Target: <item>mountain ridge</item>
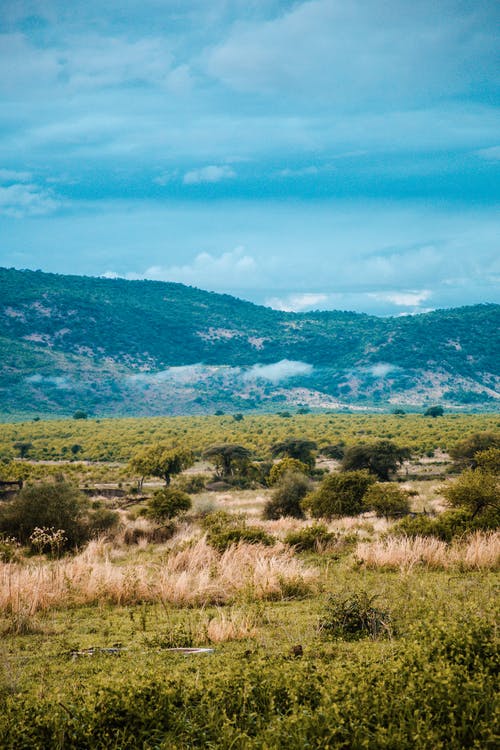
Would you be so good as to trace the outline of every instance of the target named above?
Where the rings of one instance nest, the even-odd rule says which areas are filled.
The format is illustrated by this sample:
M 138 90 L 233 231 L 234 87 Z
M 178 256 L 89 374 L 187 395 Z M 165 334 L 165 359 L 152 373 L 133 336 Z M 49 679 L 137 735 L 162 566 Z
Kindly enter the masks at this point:
M 500 305 L 490 303 L 387 318 L 345 311 L 282 312 L 233 297 L 171 282 L 54 274 L 37 271 L 0 268 L 0 345 L 3 351 L 0 379 L 3 414 L 10 415 L 18 413 L 67 414 L 79 406 L 97 414 L 209 413 L 215 409 L 274 409 L 284 405 L 317 408 L 389 408 L 393 404 L 421 405 L 439 400 L 451 405 L 490 408 L 500 399 L 499 340 Z M 252 371 L 256 367 L 270 367 L 284 361 L 301 364 L 272 371 Z M 189 376 L 185 370 L 182 383 L 177 368 L 195 367 Z

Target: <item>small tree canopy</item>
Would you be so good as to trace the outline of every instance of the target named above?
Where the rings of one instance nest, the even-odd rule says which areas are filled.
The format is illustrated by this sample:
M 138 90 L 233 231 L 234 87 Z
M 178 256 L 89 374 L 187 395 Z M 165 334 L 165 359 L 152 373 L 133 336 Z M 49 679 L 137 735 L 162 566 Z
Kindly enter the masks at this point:
M 496 433 L 488 431 L 475 433 L 460 441 L 453 446 L 450 450 L 450 455 L 458 465 L 462 467 L 467 466 L 473 468 L 477 467 L 477 460 L 476 456 L 479 452 L 486 451 L 491 448 L 495 448 L 500 449 L 500 433 Z
M 210 446 L 202 453 L 203 457 L 211 461 L 215 465 L 217 473 L 222 477 L 226 478 L 232 476 L 235 472 L 244 474 L 252 453 L 248 448 L 238 444 L 222 444 Z
M 389 481 L 390 473 L 395 472 L 400 465 L 412 455 L 408 448 L 398 446 L 388 440 L 381 440 L 372 444 L 361 444 L 350 447 L 346 451 L 342 463 L 342 471 L 349 471 L 365 469 L 376 476 L 382 481 Z
M 500 477 L 483 471 L 479 469 L 466 469 L 457 480 L 444 487 L 442 492 L 449 505 L 454 508 L 463 508 L 469 511 L 473 517 L 486 513 L 493 515 L 500 523 Z
M 410 506 L 408 493 L 397 484 L 393 483 L 375 483 L 368 488 L 363 500 L 364 507 L 368 510 L 373 510 L 378 517 L 395 518 L 406 514 L 410 511 Z
M 429 416 L 433 418 L 440 417 L 438 416 L 443 416 L 444 412 L 444 408 L 440 405 L 435 405 L 437 406 L 428 407 L 424 413 L 424 416 Z
M 309 467 L 304 463 L 296 459 L 286 457 L 273 465 L 269 473 L 269 477 L 268 481 L 269 485 L 273 485 L 280 481 L 283 476 L 288 473 L 299 473 L 307 475 L 309 471 Z
M 288 438 L 290 439 L 276 443 L 271 446 L 271 452 L 273 456 L 283 455 L 300 461 L 313 469 L 315 464 L 315 459 L 312 453 L 317 447 L 316 441 L 300 438 Z
M 147 511 L 148 516 L 158 521 L 169 520 L 189 510 L 192 504 L 189 495 L 179 489 L 171 487 L 165 487 L 155 492 L 152 497 L 148 502 Z
M 306 495 L 310 488 L 310 481 L 304 473 L 295 471 L 289 471 L 281 476 L 273 492 L 270 500 L 266 503 L 263 514 L 265 519 L 271 520 L 286 516 L 297 518 L 304 518 L 304 513 L 301 506 L 301 502 Z
M 167 446 L 163 444 L 158 444 L 141 449 L 131 460 L 129 465 L 131 469 L 141 475 L 141 477 L 153 476 L 163 478 L 167 487 L 170 483 L 171 477 L 178 474 L 193 465 L 194 461 L 193 453 L 187 449 Z

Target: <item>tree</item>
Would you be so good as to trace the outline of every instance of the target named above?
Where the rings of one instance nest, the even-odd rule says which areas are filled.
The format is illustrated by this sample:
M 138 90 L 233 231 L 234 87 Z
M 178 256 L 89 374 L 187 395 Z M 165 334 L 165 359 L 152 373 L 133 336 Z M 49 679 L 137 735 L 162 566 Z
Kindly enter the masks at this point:
M 88 417 L 88 413 L 82 410 L 77 410 L 73 415 L 73 419 L 78 420 L 83 419 L 87 419 Z
M 343 458 L 341 467 L 342 471 L 349 471 L 367 469 L 370 473 L 375 475 L 382 481 L 389 481 L 390 473 L 395 472 L 402 463 L 410 458 L 411 454 L 410 450 L 404 447 L 400 447 L 388 440 L 381 440 L 371 444 L 361 444 L 353 446 L 347 449 Z
M 467 437 L 455 444 L 450 450 L 450 455 L 459 467 L 466 467 L 475 468 L 477 465 L 477 453 L 485 451 L 491 448 L 500 448 L 500 433 L 486 432 L 475 433 Z
M 487 450 L 480 451 L 475 454 L 474 457 L 477 467 L 487 473 L 494 474 L 500 474 L 500 448 L 496 447 L 492 447 Z
M 203 452 L 202 456 L 215 464 L 217 474 L 222 478 L 227 478 L 232 476 L 236 473 L 244 475 L 246 469 L 247 469 L 252 452 L 248 449 L 238 444 L 219 444 L 208 448 Z
M 33 446 L 31 442 L 23 441 L 18 441 L 13 444 L 14 448 L 18 451 L 19 457 L 23 459 L 26 458 L 29 452 Z
M 449 505 L 454 508 L 462 508 L 468 511 L 473 519 L 478 515 L 486 515 L 496 520 L 496 524 L 500 522 L 500 477 L 485 472 L 480 469 L 466 469 L 457 480 L 443 488 L 442 492 Z
M 307 475 L 309 471 L 309 467 L 304 463 L 296 459 L 290 458 L 284 458 L 272 466 L 272 467 L 269 473 L 268 484 L 273 485 L 280 481 L 283 476 L 288 473 L 299 473 Z
M 396 484 L 392 483 L 375 483 L 369 487 L 363 499 L 363 505 L 368 510 L 373 510 L 378 517 L 395 518 L 407 514 L 410 510 L 410 506 L 408 493 Z
M 353 471 L 327 475 L 323 480 L 319 488 L 305 497 L 302 503 L 302 508 L 309 511 L 314 518 L 332 518 L 360 514 L 363 510 L 363 499 L 368 487 L 374 483 L 375 479 L 366 471 Z
M 428 407 L 424 413 L 424 416 L 429 416 L 433 418 L 440 417 L 438 416 L 443 416 L 444 412 L 444 408 L 440 405 L 435 405 L 437 406 Z
M 265 519 L 273 520 L 284 516 L 288 516 L 296 518 L 304 518 L 304 513 L 300 503 L 307 494 L 310 488 L 310 481 L 302 472 L 292 471 L 287 471 L 279 480 L 273 492 L 270 500 L 266 503 L 263 514 Z
M 132 471 L 137 472 L 141 477 L 141 486 L 145 477 L 150 476 L 160 477 L 164 479 L 166 486 L 170 485 L 171 477 L 178 474 L 193 465 L 194 461 L 194 457 L 192 452 L 183 448 L 173 448 L 163 444 L 158 444 L 144 448 L 132 457 L 129 465 Z
M 323 455 L 329 458 L 337 460 L 342 460 L 344 456 L 345 452 L 345 447 L 344 443 L 340 443 L 336 444 L 329 444 L 321 447 L 320 452 Z
M 312 453 L 317 447 L 316 441 L 300 438 L 290 438 L 284 441 L 276 443 L 271 446 L 271 452 L 274 457 L 283 455 L 300 461 L 313 469 L 315 464 L 315 459 Z
M 148 502 L 147 511 L 148 516 L 158 521 L 170 520 L 190 509 L 192 503 L 188 494 L 176 488 L 166 487 L 155 492 Z

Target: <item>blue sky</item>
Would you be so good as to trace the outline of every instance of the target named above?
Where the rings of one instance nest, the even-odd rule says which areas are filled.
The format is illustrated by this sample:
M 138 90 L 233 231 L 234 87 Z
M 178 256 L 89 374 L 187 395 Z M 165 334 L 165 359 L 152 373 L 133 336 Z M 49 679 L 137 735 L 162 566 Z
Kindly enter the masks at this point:
M 496 2 L 455 0 L 310 0 L 169 0 L 115 1 L 3 0 L 0 12 L 0 265 L 70 273 L 171 280 L 232 294 L 281 309 L 350 309 L 386 315 L 499 300 L 498 216 L 500 148 L 498 105 L 498 35 L 500 8 Z

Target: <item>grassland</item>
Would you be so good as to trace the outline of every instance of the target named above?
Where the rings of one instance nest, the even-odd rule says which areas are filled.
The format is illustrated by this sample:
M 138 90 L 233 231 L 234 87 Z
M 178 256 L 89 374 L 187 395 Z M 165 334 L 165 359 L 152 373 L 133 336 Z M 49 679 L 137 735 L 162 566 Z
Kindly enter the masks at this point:
M 394 523 L 368 513 L 324 522 L 331 535 L 328 544 L 302 553 L 285 543 L 287 533 L 312 526 L 310 519 L 261 519 L 269 488 L 202 492 L 194 496 L 192 510 L 160 541 L 157 524 L 141 515 L 144 499 L 103 500 L 120 510 L 120 526 L 77 552 L 52 559 L 22 550 L 9 562 L 0 563 L 0 748 L 99 748 L 226 748 L 334 748 L 447 749 L 496 747 L 497 636 L 499 537 L 495 532 L 479 533 L 447 543 L 434 539 L 395 537 L 390 533 Z M 73 421 L 11 425 L 2 428 L 2 452 L 9 457 L 13 442 L 26 439 L 33 443 L 32 460 L 27 462 L 38 479 L 57 470 L 85 483 L 100 482 L 128 487 L 134 481 L 123 463 L 139 443 L 176 437 L 199 449 L 222 438 L 252 446 L 263 459 L 271 443 L 287 434 L 300 434 L 324 443 L 389 437 L 424 454 L 400 472 L 400 485 L 412 490 L 412 510 L 438 512 L 445 506 L 440 486 L 452 467 L 444 451 L 465 434 L 498 428 L 498 416 L 444 418 L 331 416 L 294 418 L 248 417 L 238 423 L 228 417 L 160 420 Z M 207 544 L 202 520 L 217 510 L 241 514 L 275 540 L 272 546 L 242 543 L 220 552 Z M 331 632 L 332 607 L 351 602 L 374 609 L 381 626 L 354 639 Z M 96 453 L 106 430 L 109 463 L 58 462 L 63 446 L 76 442 Z M 32 461 L 53 448 L 53 464 Z M 174 649 L 200 647 L 211 650 L 186 655 Z M 200 462 L 189 471 L 207 473 L 209 466 Z M 324 460 L 318 466 L 335 471 L 335 464 Z M 145 485 L 146 496 L 158 485 L 152 480 Z

